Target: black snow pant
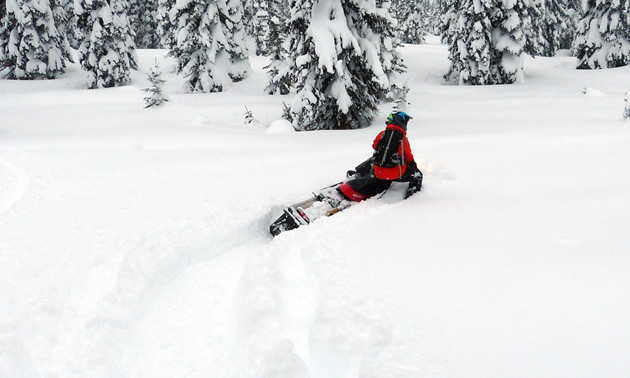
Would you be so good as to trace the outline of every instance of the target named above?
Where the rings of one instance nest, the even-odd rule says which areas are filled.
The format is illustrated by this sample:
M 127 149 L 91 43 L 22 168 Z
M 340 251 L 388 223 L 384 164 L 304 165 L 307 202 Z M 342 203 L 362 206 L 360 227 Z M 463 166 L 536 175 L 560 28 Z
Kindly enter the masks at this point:
M 339 188 L 340 192 L 348 199 L 356 201 L 360 201 L 374 196 L 388 189 L 393 181 L 400 182 L 409 182 L 409 187 L 405 196 L 407 198 L 421 189 L 423 174 L 418 168 L 416 163 L 413 161 L 409 163 L 405 172 L 401 178 L 394 180 L 382 180 L 376 177 L 373 172 L 363 176 L 349 180 Z

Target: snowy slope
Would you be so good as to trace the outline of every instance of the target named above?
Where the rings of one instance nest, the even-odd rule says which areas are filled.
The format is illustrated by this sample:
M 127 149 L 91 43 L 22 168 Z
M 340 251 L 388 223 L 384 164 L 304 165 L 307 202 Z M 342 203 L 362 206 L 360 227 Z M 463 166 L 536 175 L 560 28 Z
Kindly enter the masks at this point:
M 370 154 L 370 145 L 392 105 L 386 105 L 372 127 L 356 131 L 293 133 L 277 122 L 287 97 L 265 95 L 264 59 L 253 59 L 254 74 L 222 93 L 187 95 L 164 51 L 140 51 L 141 72 L 133 72 L 133 86 L 85 91 L 85 76 L 75 64 L 59 81 L 0 82 L 0 376 L 21 377 L 309 377 L 625 377 L 630 371 L 630 195 L 630 124 L 621 118 L 630 68 L 578 72 L 571 57 L 527 59 L 525 84 L 469 88 L 442 84 L 441 77 L 448 67 L 446 47 L 436 43 L 402 48 L 412 82 L 409 135 L 414 153 L 425 174 L 423 193 L 401 202 L 403 186 L 395 185 L 383 198 L 368 200 L 344 212 L 272 239 L 266 229 L 281 207 L 339 179 Z M 146 75 L 157 57 L 164 72 L 169 103 L 157 109 L 142 110 Z M 244 124 L 245 106 L 252 111 L 259 124 Z

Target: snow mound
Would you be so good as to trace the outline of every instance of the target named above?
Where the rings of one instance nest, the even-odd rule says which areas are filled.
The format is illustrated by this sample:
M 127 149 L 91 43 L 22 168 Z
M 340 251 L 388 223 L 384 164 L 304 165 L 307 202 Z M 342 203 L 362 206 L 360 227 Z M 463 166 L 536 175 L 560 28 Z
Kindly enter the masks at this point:
M 607 95 L 607 94 L 599 90 L 591 88 L 585 88 L 583 92 L 586 96 L 593 97 L 606 97 Z
M 208 117 L 204 116 L 197 116 L 191 120 L 191 125 L 195 126 L 199 126 L 210 125 L 211 123 L 210 119 Z
M 284 134 L 291 133 L 295 132 L 295 130 L 290 122 L 286 120 L 282 119 L 278 120 L 276 120 L 272 122 L 265 132 L 267 134 Z

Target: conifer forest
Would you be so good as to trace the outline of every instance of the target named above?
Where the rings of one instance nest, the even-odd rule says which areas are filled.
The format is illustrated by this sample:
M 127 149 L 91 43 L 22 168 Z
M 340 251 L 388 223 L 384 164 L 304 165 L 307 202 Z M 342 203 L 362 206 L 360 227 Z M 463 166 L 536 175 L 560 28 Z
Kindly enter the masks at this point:
M 384 101 L 400 101 L 407 89 L 399 77 L 412 62 L 404 62 L 396 49 L 402 44 L 422 44 L 426 34 L 438 35 L 449 47 L 450 69 L 443 74 L 446 81 L 462 85 L 510 84 L 523 80 L 523 60 L 525 56 L 554 56 L 558 50 L 567 50 L 578 59 L 576 69 L 604 69 L 628 65 L 630 57 L 630 7 L 628 1 L 528 0 L 391 0 L 32 0 L 3 0 L 0 9 L 0 76 L 5 79 L 53 79 L 63 74 L 67 63 L 77 59 L 87 76 L 87 88 L 104 88 L 129 84 L 132 70 L 137 68 L 137 49 L 167 49 L 177 62 L 176 71 L 185 78 L 187 91 L 191 93 L 221 92 L 229 83 L 240 81 L 248 75 L 250 54 L 269 57 L 267 93 L 283 95 L 293 92 L 297 96 L 284 108 L 284 117 L 300 130 L 363 128 L 372 121 L 378 104 Z

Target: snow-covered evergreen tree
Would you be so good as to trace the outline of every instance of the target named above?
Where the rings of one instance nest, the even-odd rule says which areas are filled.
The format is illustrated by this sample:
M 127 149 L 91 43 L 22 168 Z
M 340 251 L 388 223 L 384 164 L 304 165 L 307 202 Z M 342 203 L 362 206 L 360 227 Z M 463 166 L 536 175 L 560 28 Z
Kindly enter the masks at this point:
M 57 6 L 60 7 L 63 13 L 63 17 L 66 21 L 56 22 L 56 25 L 59 33 L 64 35 L 72 49 L 78 49 L 84 37 L 80 28 L 78 28 L 77 23 L 78 18 L 74 10 L 74 0 L 56 0 Z M 60 16 L 56 14 L 57 11 L 53 7 L 53 13 L 56 20 Z
M 396 98 L 394 98 L 394 110 L 408 112 L 407 106 L 411 104 L 408 100 L 408 95 L 410 88 L 410 81 L 408 78 L 407 81 L 403 84 L 402 88 L 398 92 Z
M 537 35 L 537 49 L 538 55 L 550 57 L 554 56 L 561 45 L 563 34 L 568 27 L 569 23 L 569 17 L 567 13 L 567 0 L 541 0 L 540 4 L 540 17 L 536 17 L 532 19 Z
M 255 12 L 251 21 L 251 36 L 253 37 L 256 44 L 256 55 L 265 56 L 269 55 L 270 51 L 267 41 L 270 31 L 270 21 L 269 7 L 275 6 L 276 0 L 265 0 L 263 1 L 256 1 L 253 3 Z
M 385 67 L 396 60 L 394 51 L 383 51 L 387 43 L 392 49 L 396 44 L 379 33 L 391 29 L 393 21 L 386 9 L 377 8 L 374 0 L 308 0 L 302 1 L 292 0 L 289 29 L 291 73 L 298 94 L 285 113 L 285 117 L 299 130 L 330 129 L 354 129 L 369 125 L 377 110 L 377 106 L 381 98 L 392 87 L 387 74 L 401 67 Z
M 447 14 L 451 28 L 448 35 L 449 41 L 449 58 L 451 65 L 449 70 L 445 77 L 448 81 L 455 81 L 461 84 L 481 85 L 494 83 L 495 79 L 491 67 L 493 47 L 492 40 L 493 27 L 490 18 L 493 5 L 492 0 L 459 0 L 457 5 L 461 11 Z
M 572 48 L 581 14 L 581 0 L 566 0 L 567 17 L 563 20 L 565 25 L 564 29 L 560 30 L 559 49 L 564 49 L 568 50 Z
M 608 0 L 587 0 L 584 4 L 584 15 L 579 24 L 574 46 L 574 51 L 578 59 L 577 69 L 585 69 L 612 68 L 628 65 L 630 61 L 630 1 Z
M 160 44 L 160 40 L 157 33 L 158 23 L 158 0 L 131 0 L 130 5 L 129 22 L 132 30 L 136 33 L 135 40 L 134 40 L 137 48 L 146 49 L 158 48 Z
M 138 47 L 136 40 L 138 36 L 137 29 L 139 21 L 140 3 L 148 0 L 127 0 L 128 11 L 127 16 L 127 21 L 130 27 L 134 32 L 134 41 Z M 106 0 L 109 2 L 111 0 Z M 149 0 L 147 1 L 153 1 Z
M 220 92 L 232 81 L 239 81 L 245 77 L 249 69 L 249 64 L 242 21 L 242 7 L 239 0 L 178 0 L 176 4 L 177 36 L 177 44 L 169 53 L 178 60 L 177 72 L 183 74 L 186 79 L 188 92 Z
M 285 46 L 286 32 L 286 20 L 288 4 L 287 0 L 277 0 L 269 3 L 269 33 L 266 42 L 268 48 L 268 52 L 271 59 L 270 64 L 265 67 L 267 71 L 269 79 L 269 83 L 266 89 L 267 93 L 272 94 L 280 94 L 284 95 L 289 93 L 292 83 L 290 76 L 290 66 L 286 59 L 289 55 Z
M 450 45 L 453 43 L 454 37 L 457 31 L 458 12 L 461 6 L 461 0 L 446 0 L 439 3 L 440 17 L 440 21 L 437 27 L 437 34 L 440 35 L 442 43 Z
M 161 76 L 161 71 L 159 70 L 159 66 L 156 60 L 155 66 L 151 68 L 148 77 L 151 87 L 142 90 L 152 94 L 149 96 L 144 98 L 145 104 L 145 108 L 153 107 L 154 106 L 158 106 L 168 101 L 162 94 L 162 85 L 166 82 Z
M 437 34 L 439 29 L 439 25 L 441 21 L 441 15 L 442 17 L 441 8 L 441 4 L 444 0 L 428 0 L 429 8 L 427 13 L 426 30 L 433 34 Z
M 157 14 L 157 28 L 156 33 L 159 40 L 159 46 L 163 48 L 171 49 L 176 46 L 175 35 L 175 25 L 172 20 L 174 19 L 176 10 L 175 7 L 176 0 L 159 0 Z
M 134 41 L 134 34 L 129 25 L 127 15 L 129 8 L 127 0 L 97 0 L 78 0 L 75 4 L 75 11 L 78 16 L 78 25 L 86 37 L 79 48 L 79 60 L 83 69 L 88 72 L 88 88 L 111 87 L 125 84 L 130 81 L 130 69 L 137 69 L 137 60 Z
M 398 22 L 398 35 L 402 43 L 417 44 L 424 42 L 424 38 L 427 33 L 426 27 L 428 21 L 428 17 L 426 13 L 428 10 L 428 0 L 393 0 L 391 4 L 391 12 Z
M 248 125 L 254 126 L 258 126 L 261 124 L 260 123 L 254 116 L 252 111 L 245 106 L 245 123 Z
M 524 79 L 523 68 L 524 54 L 535 54 L 536 41 L 532 31 L 531 13 L 537 14 L 538 10 L 535 3 L 525 0 L 498 1 L 494 0 L 449 0 L 444 6 L 445 11 L 440 28 L 443 34 L 443 38 L 449 45 L 451 66 L 444 78 L 458 81 L 462 84 L 510 84 Z
M 381 87 L 382 93 L 378 96 L 383 97 L 389 100 L 393 100 L 399 96 L 399 91 L 403 90 L 402 85 L 399 81 L 400 75 L 406 72 L 406 67 L 403 61 L 402 56 L 398 53 L 397 49 L 401 44 L 396 27 L 396 20 L 391 18 L 389 9 L 390 3 L 385 1 L 380 7 L 377 2 L 377 9 L 383 18 L 372 26 L 372 31 L 366 28 L 365 33 L 376 33 L 380 42 L 379 51 L 379 57 L 381 65 L 386 76 L 386 80 Z
M 269 1 L 267 0 L 243 0 L 243 15 L 242 19 L 246 35 L 249 36 L 254 36 L 253 29 L 253 22 L 258 6 L 257 4 L 262 1 Z
M 72 23 L 73 12 L 68 14 L 64 2 L 59 0 L 51 2 L 53 15 L 55 23 L 58 32 L 63 46 L 62 50 L 65 59 L 71 62 L 75 62 L 71 52 L 71 44 L 70 46 L 68 35 L 74 36 L 74 30 L 77 26 Z
M 508 84 L 524 80 L 524 54 L 535 55 L 536 51 L 535 35 L 532 35 L 532 14 L 537 16 L 538 9 L 535 3 L 525 0 L 499 1 L 492 14 L 491 19 L 494 26 L 492 33 L 492 40 L 494 49 L 491 62 L 495 84 Z
M 2 63 L 5 58 L 6 60 L 8 44 L 10 36 L 10 30 L 12 30 L 14 26 L 15 19 L 8 19 L 6 12 L 6 5 L 5 0 L 0 0 L 0 77 L 4 76 L 2 72 L 3 71 L 3 67 Z M 11 21 L 11 24 L 8 22 Z
M 66 62 L 70 54 L 66 39 L 58 33 L 50 3 L 46 0 L 8 0 L 6 4 L 6 12 L 0 32 L 0 68 L 4 77 L 11 79 L 52 79 L 65 70 Z
M 242 0 L 221 0 L 225 2 L 225 17 L 223 23 L 225 25 L 226 35 L 228 41 L 231 66 L 229 75 L 232 80 L 236 82 L 244 79 L 249 72 L 250 66 L 246 41 L 246 34 L 243 22 L 243 9 Z
M 242 0 L 221 0 L 225 5 L 220 9 L 225 9 L 222 13 L 222 25 L 225 25 L 225 36 L 227 37 L 228 47 L 227 51 L 230 56 L 230 63 L 229 75 L 233 82 L 237 82 L 243 80 L 249 72 L 250 68 L 246 38 L 246 34 L 243 22 L 243 7 Z

